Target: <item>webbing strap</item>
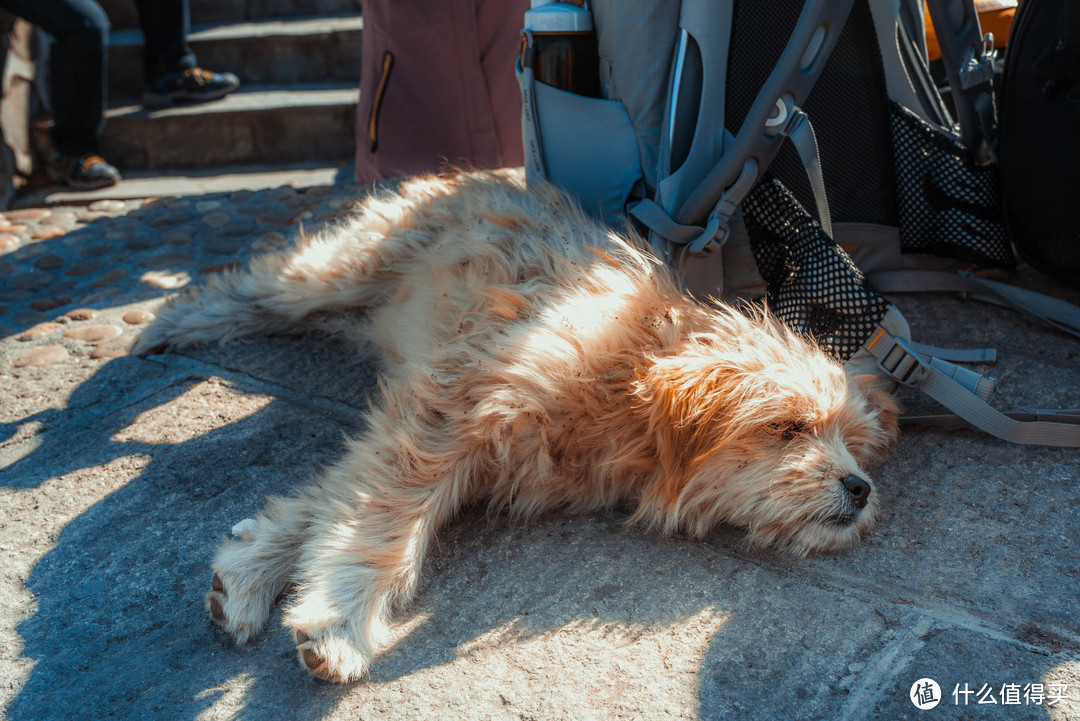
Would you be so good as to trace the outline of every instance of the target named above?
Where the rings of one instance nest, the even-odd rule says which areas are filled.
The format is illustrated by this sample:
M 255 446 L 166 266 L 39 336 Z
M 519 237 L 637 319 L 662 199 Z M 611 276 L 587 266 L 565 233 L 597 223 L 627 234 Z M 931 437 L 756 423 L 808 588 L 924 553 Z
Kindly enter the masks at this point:
M 654 201 L 647 199 L 640 201 L 629 208 L 628 212 L 661 238 L 686 247 L 687 251 L 694 254 L 711 252 L 721 247 L 727 239 L 730 228 L 728 221 L 751 190 L 758 178 L 757 164 L 752 158 L 745 162 L 741 173 L 734 184 L 721 195 L 709 215 L 704 228 L 692 225 L 683 225 L 676 222 Z
M 1026 423 L 1035 422 L 1042 422 L 1066 424 L 1075 424 L 1080 423 L 1080 409 L 1063 409 L 1061 410 L 1038 410 L 1026 412 L 1003 412 L 1001 415 L 1018 422 Z M 955 430 L 976 428 L 974 425 L 955 414 L 927 414 L 925 415 L 906 415 L 899 418 L 901 425 L 914 425 L 934 427 L 946 430 Z
M 821 166 L 820 155 L 815 133 L 808 117 L 800 108 L 793 106 L 793 120 L 787 129 L 787 136 L 793 144 L 806 171 L 813 192 L 820 225 L 829 237 L 833 237 L 831 218 Z
M 957 349 L 940 347 L 909 341 L 909 346 L 924 357 L 934 357 L 946 361 L 968 363 L 985 363 L 992 364 L 996 362 L 996 349 L 990 348 Z
M 1032 291 L 984 279 L 965 272 L 956 273 L 945 271 L 913 270 L 895 270 L 868 274 L 868 280 L 877 291 L 885 295 L 893 293 L 933 291 L 958 292 L 968 293 L 974 299 L 1026 312 L 1059 330 L 1080 338 L 1080 308 L 1065 301 Z
M 1045 420 L 1043 416 L 1037 416 L 1035 420 L 1024 420 L 1006 415 L 994 409 L 959 380 L 946 372 L 951 363 L 926 361 L 904 340 L 879 327 L 865 347 L 878 361 L 879 366 L 889 377 L 906 386 L 920 389 L 971 425 L 1000 439 L 1019 444 L 1056 446 L 1080 448 L 1080 415 L 1074 416 L 1067 412 L 1052 413 L 1054 420 Z

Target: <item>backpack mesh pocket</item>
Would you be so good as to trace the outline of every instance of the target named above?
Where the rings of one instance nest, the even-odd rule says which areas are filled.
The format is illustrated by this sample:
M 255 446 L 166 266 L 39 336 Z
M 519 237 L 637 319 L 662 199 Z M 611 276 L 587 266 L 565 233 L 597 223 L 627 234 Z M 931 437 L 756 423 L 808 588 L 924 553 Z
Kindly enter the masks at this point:
M 767 288 L 767 300 L 772 313 L 792 329 L 811 338 L 828 354 L 840 361 L 846 361 L 868 340 L 889 308 L 889 303 L 872 289 L 863 275 L 846 254 L 780 182 L 774 179 L 760 183 L 743 202 L 743 214 L 752 251 Z
M 920 253 L 954 258 L 984 267 L 1014 268 L 1015 261 L 1003 222 L 996 167 L 976 167 L 968 149 L 953 137 L 932 126 L 899 104 L 891 103 L 890 114 L 894 145 L 901 247 L 904 253 Z

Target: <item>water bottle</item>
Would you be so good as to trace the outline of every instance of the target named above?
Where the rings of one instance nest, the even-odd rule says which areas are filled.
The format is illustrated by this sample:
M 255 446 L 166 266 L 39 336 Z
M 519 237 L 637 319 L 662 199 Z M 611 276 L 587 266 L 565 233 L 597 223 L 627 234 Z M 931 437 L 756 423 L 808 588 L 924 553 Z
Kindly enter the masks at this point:
M 590 97 L 600 97 L 599 51 L 591 13 L 588 9 L 557 0 L 531 0 L 531 9 L 525 13 L 521 61 L 522 67 L 532 67 L 535 80 L 574 94 Z

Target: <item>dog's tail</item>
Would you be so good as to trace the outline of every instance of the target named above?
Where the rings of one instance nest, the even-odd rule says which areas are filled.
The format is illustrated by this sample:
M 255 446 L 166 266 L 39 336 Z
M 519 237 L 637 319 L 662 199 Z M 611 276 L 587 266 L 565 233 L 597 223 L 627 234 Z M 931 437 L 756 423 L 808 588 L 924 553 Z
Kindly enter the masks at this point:
M 294 249 L 255 257 L 246 271 L 216 276 L 206 286 L 172 297 L 151 325 L 143 330 L 134 350 L 143 354 L 168 347 L 185 347 L 229 340 L 245 336 L 285 333 L 311 326 L 310 316 L 325 311 L 368 308 L 381 304 L 392 291 L 405 263 L 416 257 L 433 241 L 430 233 L 412 228 L 410 219 L 418 206 L 430 200 L 436 190 L 414 182 L 400 193 L 367 198 L 356 218 L 300 241 Z

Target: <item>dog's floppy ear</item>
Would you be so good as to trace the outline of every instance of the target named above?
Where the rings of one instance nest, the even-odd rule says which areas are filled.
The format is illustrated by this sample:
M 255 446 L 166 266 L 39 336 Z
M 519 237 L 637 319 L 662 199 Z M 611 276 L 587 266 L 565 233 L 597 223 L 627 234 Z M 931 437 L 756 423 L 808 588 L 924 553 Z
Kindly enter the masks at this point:
M 702 457 L 721 443 L 725 424 L 719 422 L 732 400 L 731 369 L 711 359 L 691 356 L 674 356 L 658 359 L 642 372 L 632 386 L 640 410 L 647 419 L 648 431 L 655 443 L 657 456 L 662 471 L 661 490 L 666 501 L 672 503 L 677 499 L 685 483 Z
M 899 428 L 898 423 L 901 408 L 893 395 L 885 389 L 886 380 L 872 374 L 861 374 L 854 377 L 854 383 L 867 400 L 870 410 L 876 414 L 881 430 L 866 441 L 874 460 L 881 458 L 891 449 L 896 440 Z

